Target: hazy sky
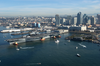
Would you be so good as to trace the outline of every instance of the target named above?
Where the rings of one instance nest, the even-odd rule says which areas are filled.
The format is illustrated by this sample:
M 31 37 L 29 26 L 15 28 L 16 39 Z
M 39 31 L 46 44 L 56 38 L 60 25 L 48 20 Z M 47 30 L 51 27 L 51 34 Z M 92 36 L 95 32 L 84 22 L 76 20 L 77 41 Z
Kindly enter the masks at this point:
M 31 15 L 40 16 L 49 16 L 57 14 L 62 15 L 68 14 L 69 15 L 77 14 L 78 12 L 82 12 L 83 15 L 83 13 L 90 14 L 99 13 L 100 15 L 100 0 L 0 0 L 0 16 L 27 16 Z

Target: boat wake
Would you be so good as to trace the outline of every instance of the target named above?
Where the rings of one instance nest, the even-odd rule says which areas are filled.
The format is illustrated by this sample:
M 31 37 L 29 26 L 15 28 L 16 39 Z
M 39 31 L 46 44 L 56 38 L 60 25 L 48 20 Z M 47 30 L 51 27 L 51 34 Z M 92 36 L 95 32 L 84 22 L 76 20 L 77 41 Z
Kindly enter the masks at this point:
M 82 43 L 78 43 L 79 45 L 85 48 L 86 48 L 86 46 L 81 44 Z
M 41 65 L 41 63 L 26 63 L 24 64 L 20 64 L 22 65 L 26 65 L 24 66 L 28 65 L 26 66 L 33 65 Z
M 20 49 L 33 49 L 35 47 L 20 47 Z

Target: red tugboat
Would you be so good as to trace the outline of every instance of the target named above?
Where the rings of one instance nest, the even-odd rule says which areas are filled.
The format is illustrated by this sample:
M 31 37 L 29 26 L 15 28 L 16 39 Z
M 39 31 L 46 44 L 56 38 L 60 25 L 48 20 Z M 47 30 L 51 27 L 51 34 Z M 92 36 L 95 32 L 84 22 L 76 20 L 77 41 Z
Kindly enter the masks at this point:
M 14 43 L 12 44 L 14 45 L 18 45 L 18 43 L 16 42 Z
M 58 38 L 61 38 L 61 36 L 59 35 L 55 36 Z
M 56 36 L 51 37 L 55 39 L 56 39 Z
M 39 39 L 42 41 L 43 41 L 46 39 L 44 38 Z

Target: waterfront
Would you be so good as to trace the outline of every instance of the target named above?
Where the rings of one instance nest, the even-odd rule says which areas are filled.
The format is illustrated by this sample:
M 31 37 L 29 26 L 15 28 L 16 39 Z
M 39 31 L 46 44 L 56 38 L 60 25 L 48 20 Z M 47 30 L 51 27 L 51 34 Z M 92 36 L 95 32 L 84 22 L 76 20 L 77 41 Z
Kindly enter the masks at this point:
M 1 63 L 0 61 L 0 66 L 100 66 L 100 62 L 99 64 L 100 58 L 99 60 L 100 56 L 100 50 L 99 52 L 100 46 L 97 45 L 99 44 L 95 44 L 91 42 L 84 42 L 72 41 L 68 42 L 65 38 L 66 37 L 72 34 L 69 33 L 63 34 L 62 34 L 60 39 L 59 37 L 59 41 L 61 42 L 57 43 L 59 44 L 55 43 L 55 39 L 48 39 L 42 42 L 41 41 L 31 42 L 24 43 L 20 43 L 18 46 L 10 45 L 5 41 L 4 40 L 11 38 L 11 37 L 10 33 L 0 33 L 0 57 Z M 35 48 L 27 49 L 21 49 L 19 48 L 21 47 L 33 47 Z M 78 44 L 80 43 L 86 46 L 86 48 L 83 47 Z M 76 55 L 78 52 L 81 56 L 82 57 L 77 57 Z M 3 29 L 6 29 L 3 27 L 2 26 L 0 29 L 1 30 L 1 28 Z M 16 50 L 17 46 L 18 48 L 21 50 Z M 76 45 L 78 48 L 79 49 L 75 49 Z M 19 37 L 17 36 L 12 36 L 13 38 L 15 37 Z M 21 36 L 20 34 L 19 36 Z

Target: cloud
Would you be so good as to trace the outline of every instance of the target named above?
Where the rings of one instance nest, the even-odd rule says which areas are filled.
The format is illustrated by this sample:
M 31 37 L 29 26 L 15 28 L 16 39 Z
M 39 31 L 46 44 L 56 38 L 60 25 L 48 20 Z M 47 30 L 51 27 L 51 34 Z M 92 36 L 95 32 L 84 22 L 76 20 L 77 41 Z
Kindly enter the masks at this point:
M 100 2 L 99 0 L 83 0 L 84 3 L 96 3 Z
M 100 4 L 95 4 L 97 5 L 93 5 L 89 6 L 92 7 L 94 9 L 100 9 Z

